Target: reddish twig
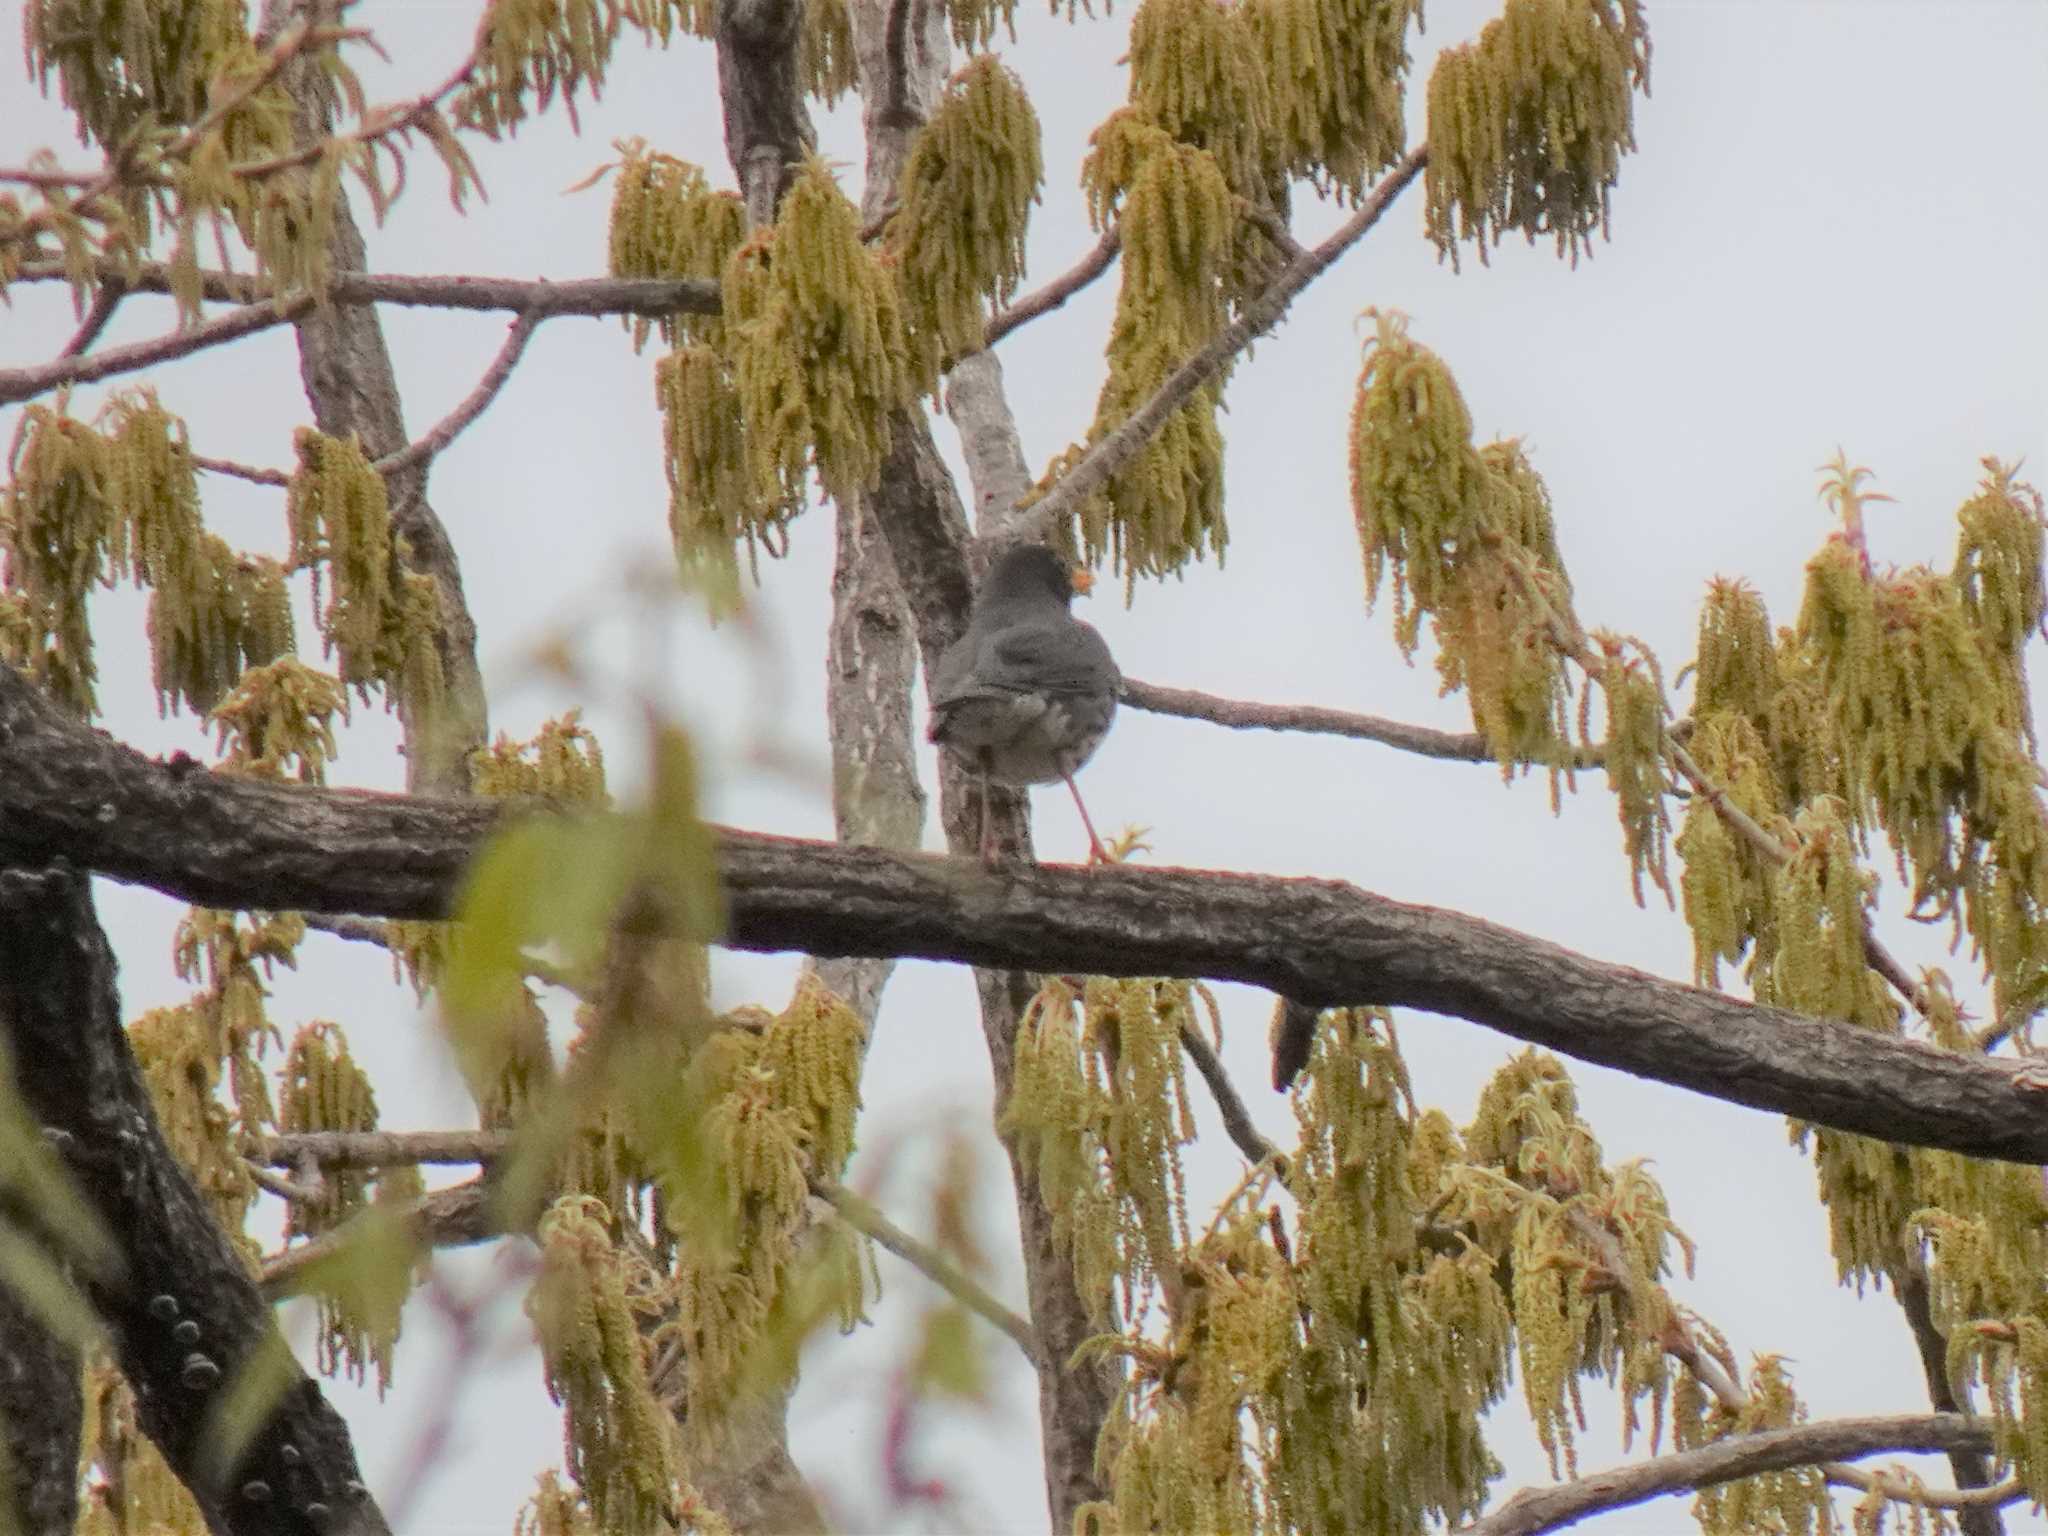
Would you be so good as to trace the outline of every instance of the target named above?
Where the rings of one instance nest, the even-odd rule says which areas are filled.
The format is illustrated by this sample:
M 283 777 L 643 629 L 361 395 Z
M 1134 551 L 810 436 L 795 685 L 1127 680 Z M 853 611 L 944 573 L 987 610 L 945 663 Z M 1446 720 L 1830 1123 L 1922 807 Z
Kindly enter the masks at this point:
M 474 389 L 452 411 L 423 436 L 406 447 L 375 461 L 372 467 L 388 476 L 414 468 L 444 451 L 454 439 L 481 415 L 505 385 L 532 335 L 546 317 L 529 311 L 521 313 L 511 326 L 509 336 Z
M 1073 296 L 1103 274 L 1116 259 L 1121 249 L 1120 229 L 1113 224 L 1085 256 L 1067 272 L 989 318 L 985 329 L 984 346 L 991 346 L 1021 326 L 1063 305 Z

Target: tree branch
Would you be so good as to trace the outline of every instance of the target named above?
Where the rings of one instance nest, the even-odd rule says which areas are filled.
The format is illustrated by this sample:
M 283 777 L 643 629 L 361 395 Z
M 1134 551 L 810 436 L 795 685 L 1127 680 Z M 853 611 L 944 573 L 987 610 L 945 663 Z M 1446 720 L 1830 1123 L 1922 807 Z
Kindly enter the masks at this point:
M 507 339 L 473 390 L 453 410 L 422 437 L 401 450 L 374 461 L 373 468 L 386 475 L 396 475 L 423 464 L 445 450 L 453 440 L 483 413 L 501 390 L 526 349 L 527 343 L 545 317 L 527 310 L 520 313 L 510 329 Z
M 1429 158 L 1426 144 L 1409 152 L 1331 236 L 1293 261 L 1212 340 L 1182 363 L 1144 404 L 1092 446 L 1028 512 L 1030 526 L 1041 534 L 1057 526 L 1119 471 L 1132 462 L 1176 410 L 1255 339 L 1276 325 L 1296 296 L 1378 222 L 1397 197 L 1421 173 Z
M 1482 734 L 1456 733 L 1326 707 L 1243 701 L 1124 678 L 1121 702 L 1141 711 L 1208 722 L 1230 728 L 1327 734 L 1374 742 L 1438 760 L 1491 764 L 1498 762 Z M 1598 755 L 1588 752 L 1585 766 L 1593 766 Z
M 1015 866 L 990 872 L 971 859 L 889 853 L 723 830 L 719 852 L 732 948 L 830 955 L 921 957 L 1014 971 L 1200 977 L 1246 982 L 1309 1004 L 1378 1003 L 1456 1016 L 1568 1055 L 1726 1100 L 1882 1139 L 2034 1164 L 2048 1163 L 2048 1082 L 2025 1064 L 1878 1034 L 1840 1021 L 1809 1018 L 1604 963 L 1466 915 L 1393 901 L 1340 882 L 1166 869 Z M 17 672 L 0 666 L 0 862 L 43 863 L 56 858 L 207 906 L 447 917 L 470 856 L 520 806 L 277 785 L 210 775 L 189 759 L 157 764 L 66 717 Z
M 875 1205 L 842 1186 L 814 1180 L 812 1193 L 832 1206 L 849 1225 L 916 1268 L 969 1309 L 1010 1337 L 1035 1366 L 1042 1362 L 1042 1349 L 1029 1323 L 1001 1303 L 943 1253 L 896 1225 Z
M 307 1160 L 320 1167 L 360 1169 L 410 1165 L 488 1164 L 508 1154 L 512 1138 L 509 1132 L 489 1130 L 429 1132 L 300 1132 L 251 1139 L 245 1147 L 246 1156 L 272 1167 L 296 1167 Z
M 1106 272 L 1119 255 L 1121 247 L 1120 227 L 1112 225 L 1073 268 L 990 317 L 985 328 L 984 348 L 990 347 L 1020 327 L 1062 306 L 1071 298 Z
M 406 1228 L 422 1247 L 435 1248 L 472 1245 L 492 1240 L 518 1230 L 505 1221 L 503 1200 L 487 1175 L 428 1194 L 400 1209 Z M 309 1269 L 342 1251 L 353 1238 L 345 1225 L 266 1258 L 260 1266 L 257 1282 L 265 1302 L 274 1303 L 304 1292 Z
M 347 306 L 377 304 L 473 311 L 507 311 L 549 318 L 557 316 L 604 317 L 616 315 L 660 318 L 675 314 L 717 314 L 721 310 L 717 280 L 694 278 L 594 278 L 555 280 L 443 274 L 401 274 L 333 271 L 320 297 L 326 303 Z M 292 301 L 264 278 L 205 269 L 197 275 L 203 299 L 243 304 Z M 169 294 L 173 291 L 170 269 L 161 263 L 145 263 L 130 273 L 115 263 L 101 266 L 101 280 L 118 277 L 135 293 Z M 18 281 L 63 280 L 68 274 L 56 263 L 25 264 Z
M 179 359 L 278 325 L 299 320 L 321 301 L 350 307 L 379 303 L 476 311 L 509 310 L 544 318 L 555 316 L 715 314 L 720 308 L 716 281 L 701 279 L 592 279 L 558 282 L 468 277 L 384 276 L 336 272 L 322 295 L 300 294 L 265 300 L 254 283 L 243 290 L 223 274 L 207 297 L 227 298 L 242 290 L 253 295 L 242 308 L 160 337 L 88 355 L 63 357 L 41 365 L 0 370 L 0 405 L 21 402 L 65 385 L 92 382 Z M 148 268 L 133 286 L 137 291 L 154 291 Z M 22 277 L 59 276 L 61 271 L 25 270 Z
M 56 864 L 0 870 L 0 1015 L 24 1099 L 116 1247 L 115 1267 L 82 1277 L 82 1290 L 109 1332 L 117 1360 L 133 1386 L 142 1426 L 198 1500 L 211 1529 L 246 1536 L 343 1531 L 363 1536 L 388 1530 L 364 1488 L 345 1426 L 317 1386 L 296 1368 L 244 1264 L 164 1138 L 120 1020 L 112 955 L 93 910 L 89 882 L 80 872 Z M 225 1466 L 215 1412 L 250 1368 L 285 1373 L 244 1448 Z
M 1458 1536 L 1535 1536 L 1604 1511 L 1628 1507 L 1663 1495 L 1688 1491 L 1763 1473 L 1893 1451 L 1989 1451 L 1992 1442 L 1989 1424 L 1959 1414 L 1840 1419 L 1733 1437 L 1703 1447 L 1584 1477 L 1556 1487 L 1524 1490 L 1494 1512 L 1459 1530 Z
M 1286 1156 L 1259 1132 L 1215 1051 L 1196 1029 L 1184 1026 L 1180 1033 L 1181 1044 L 1209 1088 L 1216 1102 L 1226 1132 L 1248 1162 L 1256 1165 L 1269 1162 L 1284 1168 Z
M 130 290 L 120 279 L 111 277 L 101 280 L 96 289 L 92 303 L 78 328 L 58 354 L 59 359 L 79 357 L 90 348 L 104 331 L 122 301 Z

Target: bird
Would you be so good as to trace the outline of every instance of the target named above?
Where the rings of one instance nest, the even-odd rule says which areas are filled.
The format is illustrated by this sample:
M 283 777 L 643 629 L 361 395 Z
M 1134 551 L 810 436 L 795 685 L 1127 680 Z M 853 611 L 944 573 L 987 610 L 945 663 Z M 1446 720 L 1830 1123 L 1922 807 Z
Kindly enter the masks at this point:
M 966 633 L 942 654 L 932 674 L 929 737 L 982 777 L 981 855 L 984 863 L 995 862 L 987 790 L 990 781 L 1012 786 L 1066 782 L 1090 840 L 1089 862 L 1110 863 L 1073 778 L 1101 744 L 1114 718 L 1122 677 L 1106 643 L 1093 627 L 1071 616 L 1071 599 L 1092 586 L 1092 577 L 1043 544 L 1015 543 L 995 556 L 975 597 Z

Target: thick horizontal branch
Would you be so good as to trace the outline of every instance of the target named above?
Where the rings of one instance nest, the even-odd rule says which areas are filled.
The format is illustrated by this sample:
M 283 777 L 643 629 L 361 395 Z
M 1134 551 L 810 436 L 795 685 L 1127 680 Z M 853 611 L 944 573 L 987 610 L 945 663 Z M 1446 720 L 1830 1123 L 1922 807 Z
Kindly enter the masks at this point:
M 1883 1139 L 2035 1164 L 2048 1163 L 2048 1074 L 2010 1061 L 1937 1048 L 1731 998 L 1596 960 L 1463 914 L 1398 902 L 1334 881 L 1169 869 L 1016 866 L 990 871 L 973 859 L 897 854 L 740 832 L 718 834 L 731 947 L 830 956 L 928 958 L 1008 970 L 1237 980 L 1311 1004 L 1389 1004 L 1460 1017 L 1574 1057 L 1741 1104 Z M 158 764 L 63 715 L 14 670 L 0 666 L 0 863 L 59 859 L 208 906 L 441 918 L 450 914 L 466 863 L 510 806 L 285 786 L 215 776 L 187 757 Z
M 1459 1530 L 1459 1536 L 1535 1536 L 1602 1512 L 1631 1506 L 1658 1497 L 1770 1472 L 1887 1452 L 1985 1452 L 1991 1448 L 1991 1427 L 1984 1421 L 1953 1413 L 1834 1420 L 1728 1438 L 1707 1446 L 1588 1476 L 1556 1487 L 1524 1490 L 1496 1511 Z

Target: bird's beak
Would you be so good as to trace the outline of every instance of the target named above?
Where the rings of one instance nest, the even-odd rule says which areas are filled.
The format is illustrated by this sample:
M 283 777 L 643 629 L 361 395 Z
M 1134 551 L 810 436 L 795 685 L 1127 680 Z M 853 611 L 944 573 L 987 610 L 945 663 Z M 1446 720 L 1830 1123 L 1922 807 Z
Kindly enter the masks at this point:
M 1071 574 L 1071 583 L 1073 590 L 1078 596 L 1089 596 L 1095 583 L 1095 575 L 1085 567 L 1075 567 Z

